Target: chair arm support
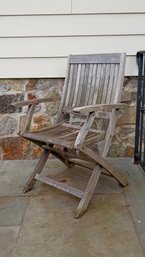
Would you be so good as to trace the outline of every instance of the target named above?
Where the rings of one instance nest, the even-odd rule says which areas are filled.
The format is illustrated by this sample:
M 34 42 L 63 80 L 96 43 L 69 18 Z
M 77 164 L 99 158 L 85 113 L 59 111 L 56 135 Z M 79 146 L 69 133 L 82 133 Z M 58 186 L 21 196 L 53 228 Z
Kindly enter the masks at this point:
M 12 105 L 16 107 L 20 107 L 27 106 L 28 104 L 28 106 L 32 105 L 36 105 L 40 103 L 46 102 L 59 101 L 60 101 L 60 98 L 55 97 L 53 98 L 47 97 L 49 98 L 35 99 L 29 100 L 18 102 L 12 103 Z
M 24 128 L 19 131 L 19 134 L 22 134 L 26 132 L 29 132 L 31 125 L 31 123 L 34 111 L 37 104 L 32 104 L 34 105 L 29 105 L 28 108 L 27 114 L 25 120 Z
M 80 145 L 82 145 L 84 140 L 88 133 L 90 128 L 91 128 L 92 125 L 95 117 L 95 112 L 91 112 L 91 114 L 90 112 L 86 119 L 78 134 L 76 139 L 75 142 L 74 146 L 76 150 Z
M 127 107 L 127 104 L 121 103 L 117 103 L 119 104 L 101 104 L 86 106 L 79 107 L 75 107 L 73 110 L 74 113 L 79 113 L 85 115 L 87 115 L 92 112 L 101 111 L 105 111 L 109 112 L 110 110 L 110 112 L 114 109 L 123 109 Z
M 28 132 L 30 130 L 31 124 L 32 119 L 35 108 L 38 104 L 45 102 L 59 101 L 61 99 L 57 98 L 52 98 L 48 97 L 50 98 L 34 99 L 20 102 L 16 102 L 12 104 L 13 106 L 18 107 L 28 106 L 28 109 L 25 121 L 24 128 L 19 131 L 19 134 L 23 134 L 24 132 Z

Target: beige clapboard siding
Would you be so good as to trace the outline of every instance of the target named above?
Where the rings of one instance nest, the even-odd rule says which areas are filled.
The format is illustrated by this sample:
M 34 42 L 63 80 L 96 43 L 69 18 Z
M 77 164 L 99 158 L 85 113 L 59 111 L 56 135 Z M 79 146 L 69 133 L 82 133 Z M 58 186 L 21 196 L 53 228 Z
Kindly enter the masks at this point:
M 0 16 L 0 37 L 31 37 L 35 36 L 39 37 L 46 36 L 64 36 L 97 35 L 135 35 L 144 34 L 145 14 L 103 14 L 97 15 L 94 14 L 90 15 L 57 15 L 23 16 Z
M 16 59 L 0 59 L 0 78 L 21 78 L 48 77 L 52 78 L 57 77 L 64 77 L 65 75 L 67 58 L 20 58 Z M 125 74 L 128 75 L 137 75 L 137 68 L 136 61 L 134 57 L 129 56 L 128 58 L 127 56 L 126 66 L 126 70 Z
M 121 52 L 123 51 L 127 53 L 127 55 L 133 55 L 140 49 L 144 49 L 145 43 L 145 35 L 140 36 L 97 36 L 91 37 L 93 36 L 83 37 L 61 37 L 39 38 L 0 38 L 0 54 L 1 58 L 13 58 L 18 57 L 16 58 L 29 57 L 65 57 L 70 54 L 83 54 L 87 53 L 89 54 L 100 53 L 107 52 L 105 53 L 117 52 Z
M 24 0 L 0 0 L 0 15 L 26 15 L 53 14 L 76 13 L 128 13 L 145 12 L 145 1 L 143 0 L 135 0 L 131 1 L 127 0 L 76 0 L 31 0 L 22 1 Z
M 0 0 L 0 15 L 26 15 L 45 14 L 60 14 L 71 13 L 71 0 L 25 0 L 27 1 L 21 0 Z
M 145 12 L 145 1 L 143 0 L 132 0 L 134 1 L 126 0 L 72 0 L 72 13 L 138 13 Z
M 51 77 L 65 77 L 66 61 L 67 55 L 71 53 L 78 54 L 85 53 L 118 52 L 127 52 L 127 61 L 125 75 L 137 75 L 137 69 L 135 55 L 137 50 L 144 49 L 145 43 L 145 34 L 144 30 L 145 18 L 145 0 L 136 0 L 132 1 L 120 0 L 56 0 L 11 0 L 0 0 L 0 78 Z

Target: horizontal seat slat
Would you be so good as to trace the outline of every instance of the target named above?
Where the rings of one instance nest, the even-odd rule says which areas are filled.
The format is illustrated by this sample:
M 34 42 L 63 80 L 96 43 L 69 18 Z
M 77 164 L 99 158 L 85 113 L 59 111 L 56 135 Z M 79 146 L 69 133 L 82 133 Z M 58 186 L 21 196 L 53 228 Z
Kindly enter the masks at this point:
M 75 141 L 79 132 L 81 127 L 72 125 L 71 124 L 59 123 L 61 124 L 54 125 L 54 129 L 53 126 L 49 129 L 48 127 L 45 131 L 29 132 L 24 133 L 23 136 L 24 138 L 31 139 L 37 141 L 39 141 L 46 144 L 52 144 L 56 145 L 60 144 L 62 146 L 67 147 L 72 149 L 74 146 Z M 93 142 L 96 138 L 96 143 L 100 138 L 101 140 L 104 138 L 105 132 L 100 130 L 90 129 L 84 141 L 84 143 L 88 143 Z

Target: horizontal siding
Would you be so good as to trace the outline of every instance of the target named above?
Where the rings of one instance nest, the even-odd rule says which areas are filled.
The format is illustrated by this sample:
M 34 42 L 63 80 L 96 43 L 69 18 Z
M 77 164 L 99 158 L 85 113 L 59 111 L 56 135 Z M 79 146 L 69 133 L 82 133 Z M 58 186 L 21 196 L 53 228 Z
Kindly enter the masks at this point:
M 0 15 L 29 15 L 50 14 L 79 13 L 77 14 L 86 13 L 136 13 L 145 12 L 145 1 L 143 0 L 132 0 L 134 1 L 121 0 L 86 0 L 33 0 L 26 1 L 20 0 L 0 0 Z
M 0 15 L 22 15 L 49 14 L 58 14 L 71 13 L 71 0 L 29 0 L 25 1 L 21 0 L 0 0 Z
M 111 15 L 107 14 L 105 15 L 63 15 L 27 16 L 29 17 L 21 16 L 0 16 L 0 37 L 30 37 L 35 36 L 39 37 L 44 36 L 69 36 L 92 35 L 132 35 L 144 34 L 145 28 L 144 29 L 145 19 L 145 14 L 115 14 Z
M 18 59 L 0 59 L 0 77 L 3 78 L 32 78 L 39 77 L 37 78 L 48 77 L 52 78 L 57 77 L 65 77 L 66 65 L 67 59 L 65 58 L 22 58 Z M 133 76 L 137 75 L 137 67 L 135 58 L 130 56 L 131 57 L 127 57 L 125 75 L 128 75 Z
M 131 0 L 133 1 L 125 0 L 72 0 L 72 12 L 75 13 L 134 13 L 145 12 L 145 0 Z
M 83 54 L 109 52 L 127 52 L 126 75 L 137 75 L 137 69 L 135 57 L 136 52 L 141 49 L 145 49 L 145 31 L 144 27 L 145 21 L 145 0 L 136 0 L 132 1 L 120 0 L 69 0 L 29 0 L 29 2 L 18 0 L 0 0 L 0 78 L 10 78 L 55 77 L 65 77 L 66 57 L 70 54 Z
M 66 57 L 70 54 L 100 53 L 105 52 L 125 52 L 129 55 L 133 55 L 137 52 L 139 48 L 144 50 L 145 44 L 145 35 L 140 36 L 98 36 L 76 37 L 67 37 L 33 38 L 0 38 L 0 54 L 1 58 L 22 58 L 40 57 L 38 58 L 45 57 Z

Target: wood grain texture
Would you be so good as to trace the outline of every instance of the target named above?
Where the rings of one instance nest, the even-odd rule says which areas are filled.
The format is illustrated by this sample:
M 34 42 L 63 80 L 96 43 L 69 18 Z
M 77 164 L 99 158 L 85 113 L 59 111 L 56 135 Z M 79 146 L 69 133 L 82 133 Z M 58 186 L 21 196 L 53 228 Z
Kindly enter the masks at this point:
M 119 169 L 113 166 L 107 159 L 103 158 L 90 149 L 84 146 L 85 147 L 81 147 L 80 150 L 87 155 L 91 156 L 89 157 L 91 158 L 102 167 L 106 169 L 122 186 L 126 187 L 128 184 L 128 182 L 126 176 L 123 174 L 122 173 Z
M 36 179 L 42 182 L 52 186 L 59 189 L 64 191 L 70 194 L 79 197 L 77 198 L 81 198 L 83 194 L 83 192 L 82 191 L 75 188 L 62 183 L 53 179 L 37 174 L 36 173 L 35 179 Z
M 82 113 L 82 114 L 98 111 L 112 111 L 114 109 L 123 109 L 127 107 L 127 105 L 123 103 L 111 103 L 113 104 L 109 103 L 111 104 L 101 104 L 91 105 L 79 107 L 77 107 L 73 109 L 74 113 Z
M 35 168 L 33 172 L 29 178 L 23 190 L 24 193 L 26 193 L 32 189 L 37 180 L 35 179 L 35 175 L 41 173 L 42 170 L 44 166 L 45 165 L 50 153 L 50 151 L 46 150 L 44 150 Z
M 30 105 L 35 105 L 40 103 L 47 102 L 60 101 L 60 98 L 55 97 L 51 97 L 51 99 L 49 96 L 48 98 L 36 99 L 26 101 L 16 102 L 15 102 L 11 105 L 18 107 L 20 107 Z
M 97 166 L 96 165 L 92 172 L 91 176 L 87 185 L 84 192 L 83 191 L 83 195 L 80 202 L 78 206 L 75 214 L 75 218 L 80 218 L 87 209 L 88 206 L 91 199 L 92 195 L 94 191 L 98 181 L 101 174 L 101 168 Z
M 58 117 L 55 125 L 35 132 L 26 132 L 21 136 L 41 146 L 44 150 L 43 154 L 27 184 L 26 188 L 32 188 L 34 181 L 34 175 L 36 175 L 35 179 L 81 198 L 81 200 L 78 206 L 75 217 L 78 218 L 86 211 L 99 178 L 102 171 L 108 173 L 112 176 L 123 186 L 127 186 L 128 183 L 124 175 L 107 160 L 105 158 L 108 152 L 115 128 L 117 117 L 118 108 L 125 108 L 127 104 L 120 104 L 121 90 L 123 82 L 125 59 L 125 53 L 116 53 L 118 54 L 78 55 L 74 56 L 70 55 L 68 60 L 66 77 L 59 109 L 58 113 Z M 84 191 L 83 192 L 68 185 L 63 184 L 58 181 L 39 175 L 45 163 L 49 152 L 69 167 L 74 164 L 86 167 L 89 164 L 88 169 L 93 168 L 91 176 Z M 96 117 L 98 118 L 102 117 L 109 120 L 107 131 L 101 130 L 97 130 L 96 125 L 91 128 Z M 101 141 L 105 141 L 104 147 L 100 155 L 90 149 L 90 145 Z M 71 124 L 76 114 L 82 114 L 84 119 L 83 126 Z M 29 105 L 29 112 L 27 126 L 25 127 L 29 127 L 32 116 L 32 109 L 35 107 L 36 101 L 34 105 Z M 71 114 L 70 124 L 59 122 L 62 120 L 65 113 Z M 70 161 L 73 159 L 80 159 L 80 162 L 74 160 Z M 86 165 L 84 161 L 88 161 L 88 164 Z M 37 169 L 39 174 L 36 174 Z

